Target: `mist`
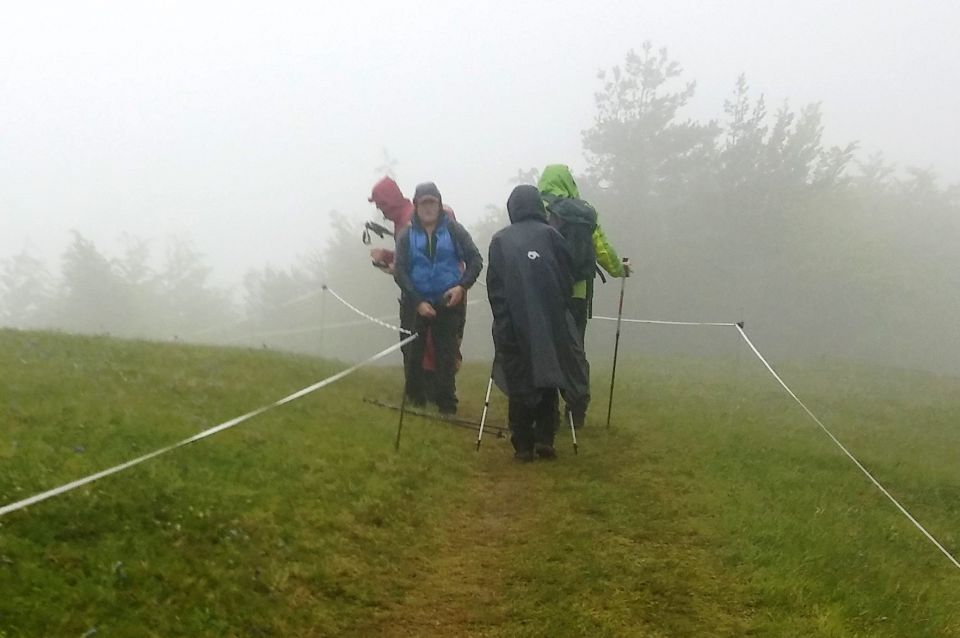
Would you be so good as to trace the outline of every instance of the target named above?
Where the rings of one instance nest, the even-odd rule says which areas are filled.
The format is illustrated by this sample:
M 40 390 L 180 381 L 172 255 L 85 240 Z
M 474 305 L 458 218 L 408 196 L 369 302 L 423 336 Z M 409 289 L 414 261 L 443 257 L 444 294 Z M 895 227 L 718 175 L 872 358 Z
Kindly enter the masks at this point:
M 960 161 L 953 146 L 960 137 L 960 92 L 949 79 L 960 75 L 955 33 L 960 11 L 953 3 L 857 2 L 769 2 L 637 4 L 540 2 L 475 4 L 355 2 L 348 6 L 155 3 L 48 4 L 11 8 L 0 28 L 0 260 L 0 321 L 9 326 L 274 347 L 352 359 L 351 343 L 396 340 L 379 326 L 352 328 L 348 338 L 320 328 L 357 318 L 325 297 L 307 296 L 324 284 L 350 294 L 371 313 L 388 316 L 397 311 L 393 281 L 374 270 L 359 239 L 363 221 L 379 217 L 367 199 L 373 182 L 392 172 L 406 193 L 419 181 L 434 180 L 484 252 L 490 234 L 507 220 L 501 208 L 513 183 L 531 181 L 546 163 L 569 163 L 619 251 L 635 260 L 638 275 L 629 284 L 627 314 L 652 318 L 744 320 L 775 356 L 850 358 L 960 373 L 960 341 L 953 320 L 960 308 Z M 466 354 L 477 359 L 489 356 L 489 311 L 479 302 L 471 307 Z M 643 351 L 711 350 L 705 338 L 668 334 L 632 338 Z M 596 310 L 609 312 L 617 286 L 600 286 Z M 610 329 L 594 321 L 590 349 L 597 351 Z M 653 99 L 632 94 L 634 83 L 657 81 Z

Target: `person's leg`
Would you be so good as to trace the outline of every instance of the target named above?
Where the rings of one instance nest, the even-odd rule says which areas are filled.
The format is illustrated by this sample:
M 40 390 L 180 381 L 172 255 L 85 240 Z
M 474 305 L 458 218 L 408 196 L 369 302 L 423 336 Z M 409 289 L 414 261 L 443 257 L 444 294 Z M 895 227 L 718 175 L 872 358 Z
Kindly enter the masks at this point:
M 589 312 L 589 303 L 587 299 L 575 298 L 571 300 L 571 310 L 585 353 L 585 336 Z M 589 402 L 589 392 L 584 398 L 573 403 L 567 402 L 565 414 L 573 413 L 574 426 L 578 428 L 584 426 L 587 409 Z
M 463 304 L 463 311 L 460 315 L 460 319 L 458 327 L 457 346 L 456 372 L 459 372 L 463 361 L 462 350 L 462 344 L 464 336 L 466 319 L 466 313 L 467 295 L 465 294 L 462 302 Z
M 559 423 L 559 394 L 557 388 L 539 391 L 539 400 L 535 413 L 536 428 L 535 433 L 536 452 L 541 458 L 550 459 L 555 458 L 554 442 Z
M 402 296 L 398 301 L 399 302 L 400 340 L 404 340 L 415 330 L 416 316 L 416 311 L 412 304 Z M 409 343 L 401 348 L 403 359 L 404 369 L 406 370 L 408 365 L 408 361 L 413 344 Z
M 432 327 L 425 329 L 424 340 L 424 354 L 422 362 L 423 374 L 423 386 L 425 399 L 429 403 L 437 404 L 435 348 L 433 340 L 433 332 Z
M 423 338 L 429 326 L 428 322 L 417 314 L 412 329 L 421 336 L 409 344 L 410 349 L 405 361 L 405 384 L 407 397 L 415 407 L 422 407 L 426 401 L 424 383 L 424 372 L 422 366 L 423 353 L 425 348 L 425 339 Z
M 585 349 L 585 333 L 588 321 L 588 313 L 589 315 L 588 303 L 587 299 L 573 298 L 570 304 L 570 309 Z
M 527 461 L 532 461 L 534 457 L 535 434 L 534 430 L 535 418 L 535 412 L 531 405 L 531 397 L 522 395 L 510 395 L 508 407 L 508 417 L 511 434 L 511 439 L 515 452 L 515 456 L 518 460 Z
M 438 314 L 432 325 L 432 333 L 434 346 L 435 366 L 435 380 L 436 402 L 441 413 L 456 413 L 458 401 L 456 394 L 456 384 L 455 379 L 457 362 L 459 327 L 461 320 L 462 308 L 452 309 L 438 308 Z
M 424 400 L 429 404 L 437 404 L 438 402 L 436 391 L 436 373 L 432 370 L 423 370 L 422 383 Z

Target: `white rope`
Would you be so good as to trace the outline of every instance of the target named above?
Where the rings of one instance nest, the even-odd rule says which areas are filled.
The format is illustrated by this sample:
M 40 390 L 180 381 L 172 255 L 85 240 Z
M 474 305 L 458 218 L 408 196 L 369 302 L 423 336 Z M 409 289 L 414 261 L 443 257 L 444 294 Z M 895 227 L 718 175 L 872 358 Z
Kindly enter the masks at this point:
M 345 306 L 355 313 L 369 321 L 390 329 L 406 334 L 413 334 L 408 330 L 388 323 L 361 310 L 346 300 L 331 288 L 326 287 L 326 290 Z M 466 303 L 467 306 L 486 301 L 483 299 L 475 299 Z
M 787 385 L 779 375 L 763 356 L 750 340 L 741 326 L 734 324 L 743 339 L 757 357 L 784 389 L 823 431 L 880 491 L 886 496 L 915 527 L 947 557 L 954 566 L 960 569 L 960 562 L 887 490 L 837 438 L 833 434 L 813 412 L 809 409 Z
M 332 295 L 346 307 L 367 320 L 392 330 L 398 331 L 403 334 L 413 334 L 408 330 L 388 323 L 361 310 L 346 300 L 330 287 L 324 289 Z
M 355 307 L 334 291 L 328 288 L 329 292 L 349 309 L 363 317 L 363 320 L 351 321 L 319 326 L 309 326 L 305 327 L 254 332 L 228 339 L 222 343 L 238 343 L 258 339 L 272 337 L 294 336 L 299 335 L 364 325 L 371 322 L 396 331 L 401 331 L 405 334 L 412 334 L 411 332 L 391 324 L 386 321 L 396 315 L 390 315 L 378 317 L 373 317 Z M 467 302 L 467 307 L 487 300 L 483 299 L 475 299 Z
M 297 328 L 257 332 L 251 333 L 227 340 L 223 343 L 233 343 L 266 337 L 285 336 L 291 336 L 344 328 L 361 326 L 369 323 L 366 319 L 338 323 L 322 326 L 313 326 Z
M 639 324 L 667 325 L 678 326 L 703 326 L 734 327 L 755 355 L 783 388 L 832 441 L 856 466 L 934 546 L 956 567 L 960 570 L 960 562 L 903 506 L 832 433 L 816 415 L 809 409 L 789 387 L 759 351 L 748 337 L 742 324 L 733 322 L 695 322 L 628 319 L 622 319 L 623 322 Z M 618 321 L 615 317 L 593 316 L 594 319 L 613 321 Z
M 232 328 L 252 322 L 250 318 L 242 319 L 226 324 L 211 326 L 184 336 L 185 339 L 191 339 L 214 332 L 223 332 Z M 318 288 L 307 292 L 295 298 L 279 304 L 275 309 L 281 309 L 286 308 L 310 299 L 322 293 L 324 289 Z
M 361 368 L 377 361 L 394 352 L 415 339 L 417 335 L 412 335 L 398 343 L 336 374 L 274 402 L 220 424 L 173 444 L 121 464 L 10 504 L 0 507 L 0 517 L 64 493 L 71 491 L 105 477 L 118 473 L 161 455 L 226 430 L 275 408 L 291 402 L 340 380 Z
M 631 319 L 623 318 L 621 322 L 628 323 L 660 325 L 685 326 L 704 326 L 733 327 L 738 324 L 731 322 L 698 322 L 676 321 L 651 320 L 637 319 Z M 592 319 L 617 322 L 617 317 L 597 316 L 593 316 Z

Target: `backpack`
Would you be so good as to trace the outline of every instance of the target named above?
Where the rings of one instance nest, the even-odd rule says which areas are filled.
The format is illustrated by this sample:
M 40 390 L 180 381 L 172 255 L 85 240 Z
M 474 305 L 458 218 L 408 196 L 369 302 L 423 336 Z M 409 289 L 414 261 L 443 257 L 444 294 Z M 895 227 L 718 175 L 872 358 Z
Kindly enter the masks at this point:
M 592 282 L 596 274 L 596 255 L 593 242 L 593 234 L 597 226 L 597 212 L 589 203 L 579 199 L 544 195 L 549 223 L 556 228 L 567 241 L 573 257 L 573 273 L 576 281 L 584 280 Z

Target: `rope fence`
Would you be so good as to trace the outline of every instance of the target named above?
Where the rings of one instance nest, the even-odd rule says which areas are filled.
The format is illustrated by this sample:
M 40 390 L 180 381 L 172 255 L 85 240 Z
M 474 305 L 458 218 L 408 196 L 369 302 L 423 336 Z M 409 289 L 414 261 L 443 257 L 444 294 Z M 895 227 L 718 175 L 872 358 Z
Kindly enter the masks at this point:
M 722 327 L 735 328 L 739 336 L 765 368 L 783 389 L 802 409 L 826 435 L 829 439 L 905 517 L 922 535 L 926 538 L 956 567 L 960 570 L 960 561 L 929 531 L 917 519 L 862 463 L 833 433 L 815 413 L 805 404 L 776 371 L 747 335 L 743 322 L 718 322 L 672 321 L 633 319 L 599 316 L 593 316 L 594 319 L 632 324 L 639 324 L 690 327 Z
M 293 305 L 327 292 L 344 306 L 362 318 L 362 320 L 333 325 L 326 328 L 357 326 L 367 322 L 407 335 L 403 340 L 336 374 L 271 403 L 212 427 L 188 438 L 115 466 L 40 493 L 25 499 L 0 507 L 0 517 L 128 469 L 154 458 L 236 426 L 270 410 L 291 402 L 334 383 L 398 350 L 415 339 L 417 335 L 362 310 L 325 284 L 321 289 L 312 291 L 288 302 L 284 306 Z M 960 570 L 960 562 L 863 464 L 832 432 L 786 383 L 747 335 L 743 322 L 680 321 L 637 319 L 617 317 L 593 316 L 597 320 L 630 324 L 684 327 L 720 327 L 736 329 L 739 336 L 765 368 L 783 389 L 817 425 L 829 439 L 897 509 L 906 519 L 956 567 Z M 324 329 L 316 326 L 259 333 L 264 336 L 304 333 Z M 485 300 L 477 299 L 468 303 L 474 304 Z

